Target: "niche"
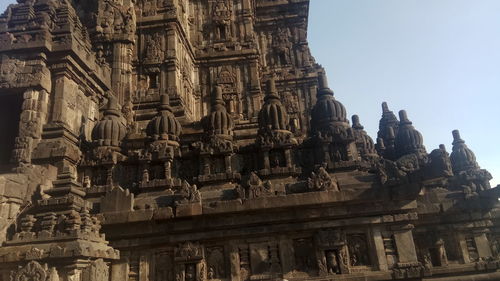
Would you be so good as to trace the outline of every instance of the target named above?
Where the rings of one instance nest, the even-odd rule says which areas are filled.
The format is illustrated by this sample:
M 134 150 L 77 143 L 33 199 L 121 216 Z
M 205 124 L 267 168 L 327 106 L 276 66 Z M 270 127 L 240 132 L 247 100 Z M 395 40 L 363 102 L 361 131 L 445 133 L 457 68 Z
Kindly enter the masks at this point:
M 2 94 L 0 97 L 0 161 L 0 167 L 4 166 L 9 164 L 12 153 L 15 143 L 15 139 L 18 135 L 19 131 L 19 126 L 20 116 L 22 108 L 23 96 L 19 94 Z

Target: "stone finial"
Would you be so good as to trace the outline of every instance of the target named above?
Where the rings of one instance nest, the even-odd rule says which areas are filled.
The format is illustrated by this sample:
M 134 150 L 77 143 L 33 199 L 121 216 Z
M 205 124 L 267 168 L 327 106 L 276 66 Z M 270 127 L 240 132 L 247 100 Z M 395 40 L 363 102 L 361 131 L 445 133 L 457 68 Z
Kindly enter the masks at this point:
M 357 115 L 353 115 L 352 118 L 352 128 L 356 129 L 360 129 L 361 130 L 365 128 L 361 125 L 359 118 L 359 116 Z
M 223 91 L 221 86 L 220 85 L 216 85 L 215 88 L 215 96 L 214 100 L 212 104 L 214 112 L 215 111 L 226 111 L 224 99 L 223 101 Z
M 412 124 L 412 122 L 408 119 L 407 114 L 408 113 L 404 110 L 400 110 L 399 113 L 400 123 L 403 124 Z
M 120 120 L 121 114 L 120 108 L 118 104 L 117 99 L 111 93 L 108 97 L 107 105 L 105 109 L 103 118 L 95 125 L 92 131 L 92 140 L 96 146 L 119 147 L 126 134 L 126 125 Z
M 452 144 L 453 146 L 452 151 L 450 157 L 452 165 L 453 172 L 456 173 L 463 171 L 473 170 L 480 169 L 476 159 L 475 155 L 471 149 L 470 150 L 463 139 L 462 139 L 458 130 L 454 130 L 452 133 L 454 139 Z
M 116 98 L 113 94 L 109 94 L 108 99 L 108 101 L 104 112 L 104 116 L 114 115 L 115 116 L 120 116 L 120 112 L 118 102 Z
M 329 95 L 333 96 L 334 94 L 334 92 L 329 88 L 328 83 L 327 77 L 325 72 L 320 72 L 318 76 L 319 87 L 318 94 L 316 95 L 320 96 L 325 95 Z
M 425 148 L 423 144 L 423 138 L 420 132 L 414 128 L 411 121 L 408 119 L 407 114 L 405 110 L 399 111 L 400 122 L 397 135 L 396 133 L 395 143 L 396 157 L 400 157 L 406 155 L 414 153 L 420 154 L 426 153 Z
M 388 127 L 387 130 L 387 139 L 392 140 L 396 139 L 395 138 L 395 135 L 394 128 L 392 127 Z
M 288 130 L 289 124 L 289 119 L 286 108 L 282 104 L 277 93 L 275 81 L 274 76 L 267 81 L 267 91 L 266 95 L 264 99 L 265 103 L 264 104 L 259 112 L 258 119 L 259 125 L 261 129 L 268 128 L 274 130 Z
M 178 141 L 179 137 L 182 132 L 182 127 L 181 125 L 174 115 L 172 109 L 169 104 L 169 98 L 168 94 L 163 93 L 160 97 L 160 105 L 158 108 L 158 113 L 156 117 L 151 120 L 148 124 L 146 128 L 147 135 L 151 138 L 155 140 L 169 140 Z
M 275 77 L 274 76 L 272 77 L 268 80 L 267 81 L 267 90 L 268 94 L 275 93 L 277 92 L 276 87 Z
M 279 99 L 278 93 L 277 91 L 275 78 L 273 75 L 266 83 L 266 92 L 265 101 L 269 100 L 270 99 Z
M 223 136 L 227 139 L 231 139 L 232 131 L 234 129 L 234 125 L 231 114 L 226 111 L 225 104 L 223 97 L 222 87 L 218 85 L 215 88 L 215 96 L 214 100 L 212 104 L 212 112 L 207 116 L 203 119 L 205 130 L 209 135 L 214 135 Z
M 383 102 L 382 105 L 382 110 L 384 113 L 389 112 L 390 112 L 387 102 Z
M 454 145 L 458 143 L 464 143 L 466 142 L 462 139 L 461 138 L 459 130 L 453 130 L 452 132 L 453 138 L 453 142 L 452 144 Z
M 161 95 L 160 96 L 160 102 L 159 111 L 163 111 L 167 110 L 168 111 L 172 111 L 172 110 L 170 106 L 169 95 L 165 93 Z
M 319 83 L 319 89 L 321 90 L 325 89 L 329 89 L 327 77 L 325 72 L 321 72 L 318 77 Z
M 221 86 L 220 85 L 216 85 L 215 88 L 215 101 L 218 102 L 223 102 L 223 91 Z
M 385 147 L 384 140 L 381 138 L 377 138 L 377 144 L 378 148 L 382 150 L 386 148 Z

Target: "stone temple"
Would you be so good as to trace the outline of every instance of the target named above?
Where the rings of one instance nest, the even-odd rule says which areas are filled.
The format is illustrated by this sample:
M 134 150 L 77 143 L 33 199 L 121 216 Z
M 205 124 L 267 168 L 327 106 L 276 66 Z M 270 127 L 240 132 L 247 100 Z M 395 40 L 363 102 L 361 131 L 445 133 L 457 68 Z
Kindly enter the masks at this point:
M 500 186 L 490 188 L 491 175 L 479 165 L 457 130 L 450 134 L 451 154 L 443 145 L 429 152 L 424 146 L 422 135 L 412 124 L 405 110 L 396 115 L 383 103 L 379 131 L 375 142 L 364 130 L 356 114 L 349 122 L 346 109 L 329 88 L 324 70 L 311 56 L 307 40 L 309 0 L 17 0 L 0 17 L 0 281 L 140 281 L 371 280 L 500 280 L 500 210 L 499 206 Z

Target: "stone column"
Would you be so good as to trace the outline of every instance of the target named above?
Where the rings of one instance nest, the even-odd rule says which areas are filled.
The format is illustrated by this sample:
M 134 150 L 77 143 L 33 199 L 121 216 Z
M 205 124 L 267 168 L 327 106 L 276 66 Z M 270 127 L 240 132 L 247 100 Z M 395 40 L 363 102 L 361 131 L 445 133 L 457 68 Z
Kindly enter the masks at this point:
M 12 156 L 12 162 L 17 164 L 22 163 L 31 163 L 31 155 L 32 151 L 36 146 L 41 138 L 42 130 L 43 126 L 46 122 L 46 118 L 48 101 L 48 94 L 45 90 L 37 91 L 29 88 L 23 95 L 24 100 L 22 106 L 22 111 L 20 116 L 19 131 L 18 137 L 16 137 L 14 150 Z
M 293 272 L 295 262 L 293 248 L 293 242 L 286 236 L 280 236 L 279 239 L 279 246 L 280 258 L 282 267 L 282 271 L 285 277 L 289 274 Z
M 394 231 L 394 236 L 396 247 L 398 254 L 399 262 L 403 263 L 407 263 L 418 262 L 418 260 L 416 252 L 412 233 L 413 225 L 409 224 L 408 225 L 397 227 Z
M 258 67 L 258 63 L 257 58 L 250 63 L 250 94 L 251 104 L 248 108 L 248 118 L 257 117 L 260 110 L 262 106 L 262 97 L 260 85 L 259 72 Z
M 119 104 L 124 104 L 125 101 L 131 99 L 130 94 L 131 87 L 132 81 L 132 64 L 131 66 L 133 42 L 117 42 L 113 44 L 112 78 L 112 84 L 113 90 L 118 100 Z
M 456 240 L 458 243 L 457 247 L 458 245 L 462 258 L 462 262 L 465 263 L 470 263 L 470 259 L 467 244 L 464 233 L 459 232 L 461 233 L 456 233 Z
M 491 257 L 492 253 L 488 239 L 486 235 L 487 230 L 482 230 L 474 232 L 474 239 L 479 257 L 482 258 Z
M 125 258 L 120 260 L 112 263 L 111 268 L 111 281 L 121 281 L 128 280 L 129 268 L 128 262 Z
M 139 277 L 138 281 L 149 281 L 149 271 L 150 255 L 147 253 L 142 253 L 139 260 Z
M 229 270 L 230 280 L 240 280 L 240 262 L 239 251 L 238 247 L 234 242 L 230 242 L 225 248 L 229 254 L 228 253 L 229 259 Z
M 231 159 L 231 155 L 227 155 L 224 157 L 225 163 L 225 169 L 226 173 L 231 173 L 232 171 Z
M 372 244 L 374 246 L 375 252 L 376 262 L 379 269 L 379 270 L 383 271 L 387 271 L 388 269 L 387 259 L 382 235 L 381 231 L 379 227 L 374 227 L 371 232 Z
M 292 159 L 291 150 L 289 149 L 285 149 L 284 152 L 286 164 L 286 167 L 292 167 L 293 163 Z

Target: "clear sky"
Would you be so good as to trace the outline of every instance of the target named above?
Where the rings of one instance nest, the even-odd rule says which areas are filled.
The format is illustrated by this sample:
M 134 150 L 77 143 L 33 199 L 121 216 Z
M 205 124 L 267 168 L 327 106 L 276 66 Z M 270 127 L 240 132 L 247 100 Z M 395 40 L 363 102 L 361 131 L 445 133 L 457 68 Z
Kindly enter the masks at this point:
M 451 153 L 452 130 L 459 129 L 465 142 L 475 153 L 481 167 L 489 170 L 493 174 L 492 186 L 500 183 L 500 0 L 311 0 L 308 35 L 313 57 L 326 68 L 331 87 L 337 99 L 345 105 L 349 115 L 357 114 L 370 135 L 375 139 L 381 112 L 381 102 L 387 101 L 390 109 L 396 113 L 401 109 L 406 109 L 410 120 L 423 135 L 428 153 L 443 143 Z
M 360 115 L 361 121 L 371 136 L 375 138 L 381 113 L 381 102 L 385 100 L 396 114 L 401 109 L 406 109 L 416 128 L 423 134 L 426 147 L 429 152 L 443 142 L 451 152 L 452 130 L 459 129 L 464 140 L 476 154 L 479 164 L 490 171 L 494 177 L 492 184 L 500 184 L 500 4 L 500 0 L 311 0 L 309 24 L 309 39 L 312 52 L 318 62 L 326 68 L 331 86 L 334 90 L 337 98 L 346 106 L 348 113 Z M 4 10 L 14 0 L 0 0 L 0 10 Z

